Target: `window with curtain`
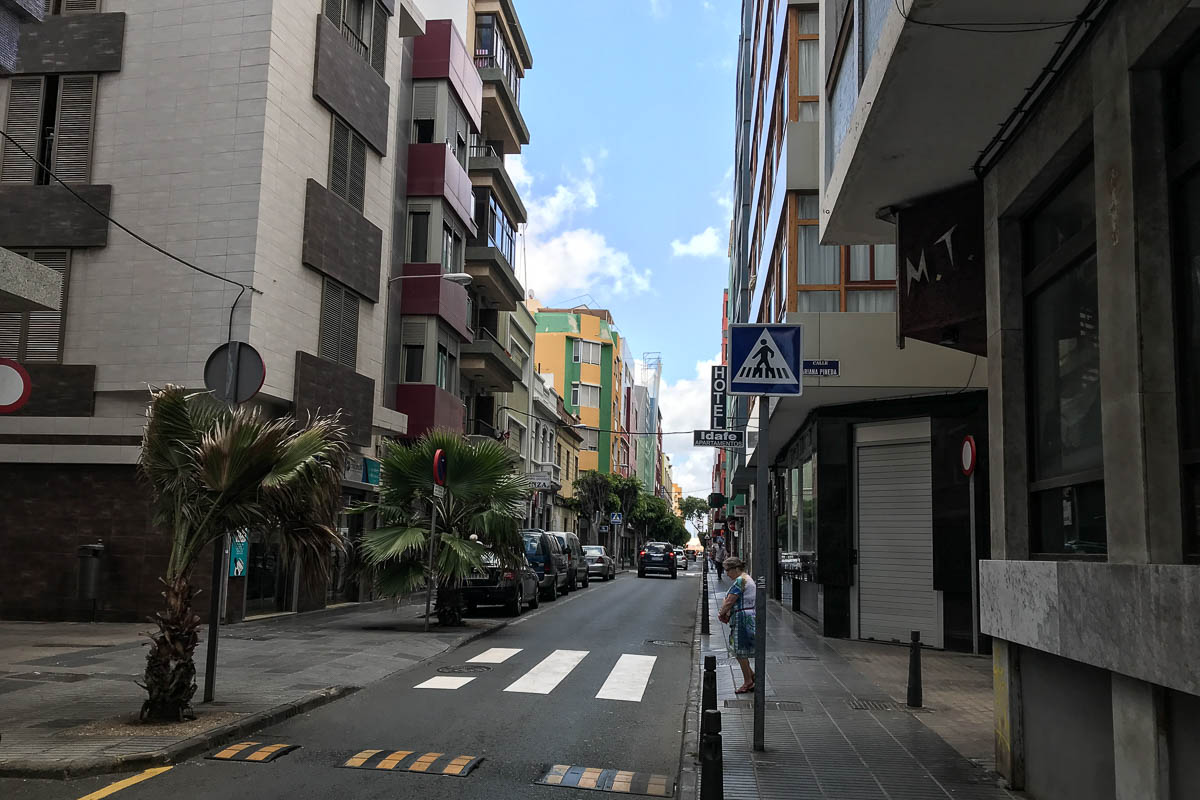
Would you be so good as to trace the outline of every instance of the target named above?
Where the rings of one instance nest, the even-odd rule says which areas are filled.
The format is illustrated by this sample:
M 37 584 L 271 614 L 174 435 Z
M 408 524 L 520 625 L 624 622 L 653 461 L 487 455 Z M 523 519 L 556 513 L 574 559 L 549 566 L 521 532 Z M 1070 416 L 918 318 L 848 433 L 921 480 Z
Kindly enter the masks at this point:
M 598 408 L 600 401 L 600 386 L 577 382 L 572 384 L 571 392 L 572 396 L 571 401 L 573 406 L 580 407 Z
M 891 312 L 896 310 L 896 289 L 881 289 L 879 290 L 847 290 L 847 312 Z
M 600 343 L 579 339 L 574 339 L 574 354 L 573 358 L 576 363 L 583 363 L 596 365 L 600 364 L 602 349 Z
M 819 227 L 815 225 L 801 225 L 799 229 L 797 257 L 799 261 L 796 271 L 799 285 L 835 285 L 840 283 L 840 248 L 819 245 Z
M 449 391 L 449 352 L 445 346 L 439 345 L 437 349 L 436 358 L 436 385 L 443 390 Z
M 1089 161 L 1025 220 L 1025 318 L 1029 407 L 1032 548 L 1035 552 L 1059 554 L 1102 554 L 1106 552 L 1106 523 L 1103 480 L 1101 420 L 1099 329 L 1095 244 L 1094 165 Z
M 840 312 L 840 291 L 820 291 L 800 290 L 798 294 L 797 310 L 801 312 Z

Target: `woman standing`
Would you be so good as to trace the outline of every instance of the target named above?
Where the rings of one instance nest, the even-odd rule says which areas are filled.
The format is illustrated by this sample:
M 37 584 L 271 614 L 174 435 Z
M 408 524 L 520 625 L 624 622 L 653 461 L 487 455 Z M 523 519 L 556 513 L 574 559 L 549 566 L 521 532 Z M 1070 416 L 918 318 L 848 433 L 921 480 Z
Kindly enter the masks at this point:
M 736 689 L 735 693 L 746 693 L 755 690 L 755 676 L 748 659 L 754 654 L 756 626 L 754 613 L 756 596 L 756 585 L 747 572 L 745 562 L 735 556 L 724 559 L 723 566 L 732 584 L 727 591 L 718 615 L 721 622 L 729 624 L 728 652 L 739 662 L 744 680 L 743 685 Z

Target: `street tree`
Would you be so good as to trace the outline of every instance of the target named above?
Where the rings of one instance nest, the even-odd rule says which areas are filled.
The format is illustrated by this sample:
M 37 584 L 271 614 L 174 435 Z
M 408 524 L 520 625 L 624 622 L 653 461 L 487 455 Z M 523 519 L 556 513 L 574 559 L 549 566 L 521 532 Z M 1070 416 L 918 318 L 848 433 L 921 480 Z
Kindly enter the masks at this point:
M 588 470 L 577 476 L 573 482 L 574 495 L 578 499 L 580 513 L 587 525 L 589 532 L 588 543 L 601 544 L 598 538 L 599 532 L 595 522 L 599 515 L 606 514 L 610 506 L 611 485 L 609 475 L 593 470 Z
M 171 539 L 167 568 L 163 577 L 165 608 L 156 613 L 142 686 L 149 694 L 141 709 L 142 720 L 178 721 L 191 715 L 191 699 L 196 691 L 194 653 L 199 641 L 200 618 L 194 611 L 190 573 L 201 551 L 239 529 L 255 528 L 277 539 L 287 562 L 298 564 L 305 580 L 325 579 L 331 552 L 344 546 L 335 524 L 340 504 L 340 477 L 345 456 L 344 431 L 334 418 L 318 417 L 302 425 L 289 418 L 267 419 L 259 409 L 230 409 L 214 401 L 208 393 L 188 393 L 183 387 L 167 386 L 152 393 L 138 466 L 152 489 L 151 509 L 156 529 Z
M 682 547 L 690 537 L 682 519 L 671 511 L 667 501 L 649 494 L 643 494 L 639 499 L 631 517 L 635 525 L 644 532 L 647 541 L 663 541 Z
M 460 585 L 476 570 L 482 567 L 485 554 L 490 551 L 506 566 L 516 566 L 524 550 L 520 530 L 532 489 L 529 479 L 520 470 L 512 450 L 489 438 L 470 441 L 450 430 L 432 430 L 410 445 L 390 444 L 381 462 L 381 482 L 378 502 L 358 507 L 358 513 L 375 512 L 378 528 L 364 532 L 361 543 L 364 564 L 371 570 L 378 593 L 397 599 L 423 586 L 436 586 L 437 614 L 440 623 L 451 625 L 461 623 Z M 432 463 L 437 449 L 446 452 L 447 472 L 444 497 L 433 497 Z M 432 507 L 437 506 L 437 535 L 431 539 Z M 434 547 L 433 575 L 428 570 L 429 546 Z
M 692 496 L 682 497 L 679 503 L 680 516 L 687 522 L 693 523 L 699 531 L 703 532 L 703 524 L 707 521 L 709 513 L 709 504 L 705 499 Z
M 616 511 L 621 511 L 623 519 L 628 521 L 636 506 L 639 499 L 644 493 L 642 481 L 635 476 L 627 476 L 615 475 L 610 477 L 610 490 L 616 501 Z M 616 532 L 615 528 L 612 532 L 615 541 Z

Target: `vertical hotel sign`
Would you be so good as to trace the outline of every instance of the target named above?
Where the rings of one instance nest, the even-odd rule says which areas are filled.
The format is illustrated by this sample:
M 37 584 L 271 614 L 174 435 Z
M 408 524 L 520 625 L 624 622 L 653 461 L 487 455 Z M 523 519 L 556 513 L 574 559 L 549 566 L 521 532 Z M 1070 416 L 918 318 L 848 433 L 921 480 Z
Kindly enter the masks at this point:
M 714 430 L 724 430 L 727 425 L 728 366 L 724 365 L 712 366 L 711 379 L 710 406 L 710 428 Z

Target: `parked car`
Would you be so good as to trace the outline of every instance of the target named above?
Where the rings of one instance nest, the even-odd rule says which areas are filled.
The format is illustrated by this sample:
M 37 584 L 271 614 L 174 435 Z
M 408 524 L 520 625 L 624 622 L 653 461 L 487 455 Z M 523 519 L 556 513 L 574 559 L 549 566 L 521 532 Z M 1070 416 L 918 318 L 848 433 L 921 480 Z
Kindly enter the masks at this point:
M 557 540 L 566 556 L 567 560 L 568 586 L 567 591 L 571 591 L 581 587 L 586 588 L 589 584 L 589 572 L 580 541 L 577 535 L 571 532 L 551 531 L 550 535 Z
M 664 573 L 669 574 L 672 579 L 677 578 L 677 557 L 674 549 L 669 543 L 659 542 L 647 542 L 643 549 L 639 551 L 638 570 L 638 577 L 643 578 L 650 572 Z
M 582 546 L 587 563 L 589 576 L 599 576 L 604 582 L 615 578 L 615 563 L 612 557 L 608 555 L 604 546 L 594 545 Z
M 517 567 L 503 568 L 499 560 L 492 552 L 484 555 L 484 566 L 467 580 L 462 590 L 462 596 L 468 610 L 472 611 L 480 605 L 504 605 L 512 616 L 521 615 L 526 603 L 531 609 L 539 605 L 539 576 L 523 554 Z
M 676 563 L 682 566 L 685 571 L 688 569 L 686 551 L 681 547 L 677 546 L 673 548 L 676 556 Z
M 539 593 L 547 599 L 553 600 L 567 591 L 569 577 L 566 556 L 557 538 L 539 529 L 528 529 L 523 531 L 525 554 L 538 577 Z

